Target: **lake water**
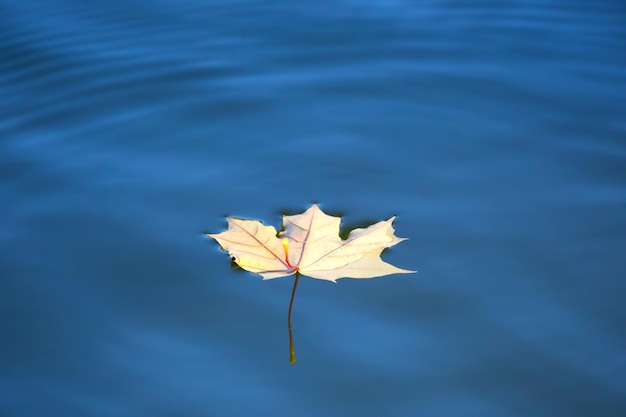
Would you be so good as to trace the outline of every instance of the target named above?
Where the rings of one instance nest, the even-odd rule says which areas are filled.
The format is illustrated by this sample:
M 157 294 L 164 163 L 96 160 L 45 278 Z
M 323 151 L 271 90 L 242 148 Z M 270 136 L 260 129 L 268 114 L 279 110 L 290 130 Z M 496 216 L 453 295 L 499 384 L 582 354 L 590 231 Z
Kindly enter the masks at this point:
M 368 1 L 278 2 L 0 0 L 0 337 L 0 415 L 21 416 L 373 416 L 624 416 L 626 409 L 626 9 L 622 1 Z M 332 214 L 344 216 L 346 230 L 397 215 L 396 235 L 411 238 L 383 254 L 384 260 L 419 273 L 333 283 L 301 278 L 292 316 L 298 364 L 289 364 L 287 312 L 293 277 L 268 281 L 230 266 L 229 257 L 202 233 L 223 231 L 226 215 L 258 219 L 279 227 L 282 213 L 299 213 L 315 201 Z

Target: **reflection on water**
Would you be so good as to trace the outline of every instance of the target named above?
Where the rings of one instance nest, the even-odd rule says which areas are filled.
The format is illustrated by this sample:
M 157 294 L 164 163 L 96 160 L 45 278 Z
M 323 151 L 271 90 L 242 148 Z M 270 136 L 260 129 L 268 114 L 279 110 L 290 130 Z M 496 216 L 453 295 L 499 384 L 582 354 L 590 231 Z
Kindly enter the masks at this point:
M 619 415 L 626 405 L 623 281 L 626 217 L 624 121 L 626 82 L 623 56 L 626 22 L 620 2 L 385 2 L 279 3 L 245 2 L 84 2 L 33 0 L 25 3 L 0 1 L 0 84 L 3 99 L 0 114 L 0 247 L 2 363 L 0 413 L 15 416 L 54 415 L 289 415 L 428 415 L 559 416 Z M 260 219 L 276 225 L 282 212 L 297 213 L 314 201 L 352 227 L 397 215 L 397 228 L 412 239 L 382 255 L 386 261 L 419 270 L 419 274 L 333 284 L 302 279 L 293 313 L 300 362 L 288 365 L 286 317 L 292 279 L 263 282 L 253 275 L 231 270 L 216 246 L 201 234 L 223 228 L 225 215 Z

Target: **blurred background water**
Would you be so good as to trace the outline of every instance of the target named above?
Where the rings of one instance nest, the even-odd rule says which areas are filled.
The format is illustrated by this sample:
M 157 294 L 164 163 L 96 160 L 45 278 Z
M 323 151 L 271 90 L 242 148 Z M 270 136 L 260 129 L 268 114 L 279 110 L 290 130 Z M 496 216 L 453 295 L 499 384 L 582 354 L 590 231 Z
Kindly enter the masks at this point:
M 0 415 L 11 416 L 623 416 L 626 411 L 625 255 L 626 241 L 626 8 L 621 1 L 324 1 L 320 2 L 204 1 L 146 1 L 0 0 Z M 224 230 L 226 215 L 255 218 L 279 227 L 281 213 L 298 213 L 314 202 L 343 217 L 346 228 L 396 216 L 397 235 L 411 239 L 384 253 L 385 260 L 420 273 L 367 280 L 340 280 L 337 285 L 305 278 L 300 282 L 293 317 L 298 365 L 289 365 L 286 315 L 293 278 L 269 281 L 231 268 L 227 256 L 201 233 Z

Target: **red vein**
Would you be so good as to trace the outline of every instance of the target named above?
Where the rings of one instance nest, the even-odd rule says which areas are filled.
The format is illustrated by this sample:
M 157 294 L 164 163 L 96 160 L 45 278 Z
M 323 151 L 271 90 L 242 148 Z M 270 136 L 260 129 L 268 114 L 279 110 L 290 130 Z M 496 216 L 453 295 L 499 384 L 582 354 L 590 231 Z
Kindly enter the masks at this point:
M 376 230 L 376 228 L 373 228 L 368 231 L 360 236 L 352 240 L 347 240 L 343 241 L 340 245 L 323 255 L 313 262 L 307 265 L 307 269 L 311 266 L 325 258 L 329 256 L 334 252 L 358 240 L 364 236 Z
M 302 247 L 300 257 L 297 264 L 299 266 L 303 258 L 308 240 L 310 234 L 315 213 L 315 211 L 313 211 L 307 231 L 306 235 L 303 240 L 302 245 Z
M 245 232 L 256 241 L 264 248 L 269 252 L 284 265 L 288 268 L 290 268 L 291 269 L 287 263 L 277 255 L 268 247 L 258 239 L 251 233 L 240 225 L 235 222 L 231 223 L 234 224 L 238 227 Z

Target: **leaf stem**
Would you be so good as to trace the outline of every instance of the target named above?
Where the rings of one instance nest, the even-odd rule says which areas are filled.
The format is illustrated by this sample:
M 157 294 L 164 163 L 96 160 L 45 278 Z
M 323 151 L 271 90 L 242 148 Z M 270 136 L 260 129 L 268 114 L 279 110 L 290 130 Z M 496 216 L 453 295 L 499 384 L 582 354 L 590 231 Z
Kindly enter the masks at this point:
M 296 290 L 300 275 L 300 273 L 296 270 L 295 278 L 290 301 L 288 315 L 289 342 L 290 344 L 290 363 L 295 364 L 296 362 L 294 346 L 293 339 L 291 321 L 291 317 L 293 302 L 295 296 Z

